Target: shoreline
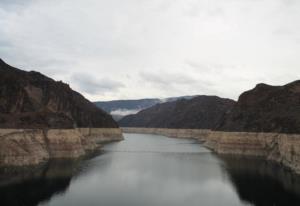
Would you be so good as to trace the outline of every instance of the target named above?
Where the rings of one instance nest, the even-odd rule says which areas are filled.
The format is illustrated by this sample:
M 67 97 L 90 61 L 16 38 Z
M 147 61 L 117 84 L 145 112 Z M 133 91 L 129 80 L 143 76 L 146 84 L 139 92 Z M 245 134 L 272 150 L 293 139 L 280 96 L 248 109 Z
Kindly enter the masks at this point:
M 210 149 L 218 154 L 239 155 L 262 157 L 270 161 L 274 161 L 290 169 L 295 173 L 300 174 L 300 134 L 267 133 L 239 132 L 227 132 L 196 129 L 178 129 L 156 128 L 144 128 L 125 127 L 121 128 L 124 133 L 138 133 L 162 135 L 175 138 L 190 138 L 195 139 L 203 143 L 204 146 Z
M 72 129 L 0 129 L 0 167 L 15 166 L 24 166 L 37 165 L 54 158 L 78 158 L 87 154 L 100 148 L 102 144 L 110 142 L 123 140 L 122 132 L 120 128 L 76 128 Z

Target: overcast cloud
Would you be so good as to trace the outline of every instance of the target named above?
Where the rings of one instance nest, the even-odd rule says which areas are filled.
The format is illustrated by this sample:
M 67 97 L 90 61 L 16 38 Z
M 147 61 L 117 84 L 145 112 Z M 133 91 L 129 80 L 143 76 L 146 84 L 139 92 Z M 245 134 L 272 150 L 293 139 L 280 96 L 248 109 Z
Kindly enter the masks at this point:
M 12 65 L 27 70 L 37 70 L 58 80 L 63 80 L 91 100 L 131 99 L 147 97 L 163 97 L 200 94 L 217 95 L 236 99 L 242 91 L 250 89 L 260 82 L 272 84 L 283 84 L 300 78 L 300 1 L 296 0 L 135 0 L 11 0 L 0 0 L 0 57 Z

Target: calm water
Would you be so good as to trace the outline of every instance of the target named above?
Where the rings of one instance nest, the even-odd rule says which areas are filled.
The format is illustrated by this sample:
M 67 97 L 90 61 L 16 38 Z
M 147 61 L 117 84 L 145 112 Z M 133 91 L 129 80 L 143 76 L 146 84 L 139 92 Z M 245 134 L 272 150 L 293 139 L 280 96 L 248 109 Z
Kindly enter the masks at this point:
M 9 169 L 0 171 L 0 206 L 33 206 L 37 205 L 46 206 L 149 206 L 210 206 L 220 205 L 224 206 L 257 205 L 300 205 L 300 178 L 277 166 L 258 159 L 244 159 L 236 157 L 218 157 L 192 140 L 171 139 L 161 136 L 138 134 L 125 134 L 125 141 L 114 143 L 105 146 L 102 152 L 84 160 L 70 161 L 53 161 L 43 167 L 18 170 Z

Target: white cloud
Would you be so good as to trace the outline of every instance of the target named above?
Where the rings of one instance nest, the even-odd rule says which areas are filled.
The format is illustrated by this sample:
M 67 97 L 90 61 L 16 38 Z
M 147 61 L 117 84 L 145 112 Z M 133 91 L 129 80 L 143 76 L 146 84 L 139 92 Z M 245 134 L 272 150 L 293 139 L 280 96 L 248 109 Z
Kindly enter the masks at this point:
M 113 115 L 128 116 L 126 115 L 135 114 L 137 113 L 141 110 L 131 109 L 133 110 L 123 109 L 119 109 L 117 110 L 111 111 L 110 114 Z
M 0 1 L 0 57 L 15 66 L 29 70 L 37 70 L 53 77 L 67 82 L 92 100 L 104 100 L 124 98 L 163 97 L 196 94 L 214 94 L 226 97 L 236 98 L 243 91 L 262 81 L 272 84 L 282 84 L 300 78 L 300 64 L 299 60 L 300 44 L 300 1 L 292 0 L 209 0 L 113 0 L 109 1 L 101 0 L 32 0 L 28 1 L 16 0 Z M 85 74 L 81 80 L 79 74 Z M 88 80 L 93 76 L 93 81 Z

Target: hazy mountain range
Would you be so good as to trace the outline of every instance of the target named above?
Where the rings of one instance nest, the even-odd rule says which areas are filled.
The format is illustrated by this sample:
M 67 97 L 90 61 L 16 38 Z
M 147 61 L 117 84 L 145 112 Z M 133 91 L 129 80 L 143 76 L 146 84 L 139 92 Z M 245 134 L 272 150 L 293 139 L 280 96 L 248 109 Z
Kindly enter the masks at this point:
M 119 120 L 125 116 L 138 113 L 140 111 L 148 108 L 160 103 L 169 102 L 175 101 L 179 99 L 190 99 L 196 96 L 179 96 L 181 97 L 177 97 L 163 98 L 162 99 L 156 98 L 150 98 L 131 100 L 122 100 L 104 101 L 100 101 L 94 102 L 98 107 L 104 110 L 112 115 L 115 120 Z
M 123 118 L 118 122 L 121 127 L 143 127 L 166 128 L 193 128 L 210 129 L 222 131 L 255 132 L 293 133 L 300 133 L 300 80 L 281 86 L 274 86 L 261 83 L 256 85 L 254 88 L 241 94 L 237 102 L 229 99 L 225 99 L 213 96 L 198 96 L 188 100 L 179 100 L 171 102 L 161 103 L 141 111 L 136 114 L 129 115 Z
M 139 127 L 162 128 L 189 128 L 208 129 L 215 128 L 228 111 L 232 108 L 235 102 L 230 99 L 226 99 L 215 96 L 208 96 L 203 95 L 188 99 L 184 99 L 184 98 L 173 101 L 162 103 L 157 104 L 151 107 L 141 111 L 136 114 L 129 115 L 123 118 L 118 122 L 120 126 L 125 127 Z

